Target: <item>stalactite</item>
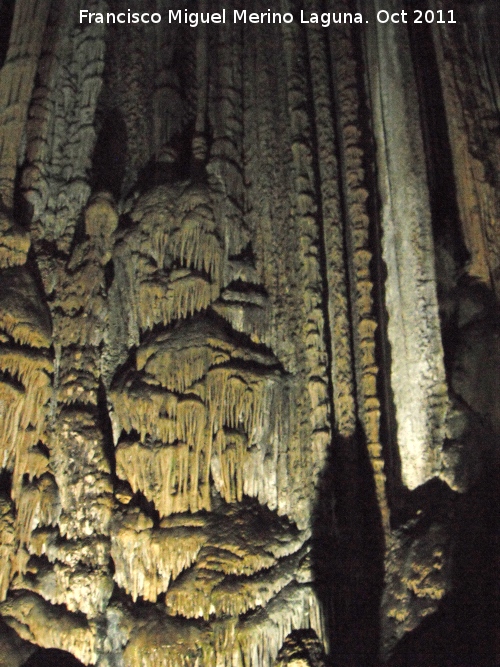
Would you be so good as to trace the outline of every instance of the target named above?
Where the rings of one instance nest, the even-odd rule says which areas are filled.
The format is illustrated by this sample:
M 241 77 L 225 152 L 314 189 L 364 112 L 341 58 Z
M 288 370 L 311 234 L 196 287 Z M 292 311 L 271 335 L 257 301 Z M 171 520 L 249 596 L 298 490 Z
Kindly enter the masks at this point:
M 328 384 L 328 358 L 324 335 L 325 324 L 323 314 L 324 310 L 323 291 L 320 267 L 319 247 L 318 204 L 315 184 L 312 149 L 311 121 L 306 112 L 307 84 L 304 65 L 306 56 L 302 35 L 295 24 L 282 25 L 286 72 L 286 101 L 290 124 L 291 182 L 293 189 L 289 222 L 297 235 L 297 256 L 300 281 L 298 306 L 300 315 L 298 333 L 305 345 L 300 367 L 305 386 L 313 384 L 317 392 L 317 378 L 321 378 L 324 392 Z M 303 506 L 305 514 L 310 515 L 311 508 L 305 509 L 314 495 L 313 489 L 326 458 L 326 447 L 320 450 L 330 439 L 323 434 L 330 433 L 330 406 L 323 400 L 313 408 L 309 400 L 301 405 L 304 415 L 299 418 L 301 423 L 300 447 L 296 453 L 297 459 L 289 457 L 289 474 L 291 478 L 291 496 L 295 496 L 293 502 Z M 311 485 L 304 495 L 304 478 L 299 479 L 295 476 L 304 466 L 310 470 L 310 478 L 306 483 Z M 315 453 L 310 458 L 310 465 L 303 460 L 314 447 Z M 309 423 L 305 429 L 306 420 L 305 413 Z
M 32 234 L 36 244 L 43 240 L 55 241 L 63 252 L 69 252 L 77 220 L 90 194 L 90 188 L 87 182 L 87 173 L 96 136 L 92 123 L 101 87 L 104 56 L 104 32 L 102 24 L 78 24 L 78 4 L 73 1 L 63 6 L 53 7 L 49 17 L 43 51 L 38 66 L 38 79 L 26 128 L 27 138 L 27 167 L 23 173 L 23 187 L 26 198 L 33 207 Z M 106 3 L 102 0 L 92 0 L 86 7 L 93 12 L 105 9 Z M 32 9 L 41 18 L 40 8 L 32 4 Z M 39 260 L 43 268 L 45 261 L 42 251 Z
M 6 381 L 0 382 L 3 418 L 0 428 L 0 447 L 2 467 L 14 470 L 13 489 L 15 498 L 18 493 L 27 462 L 26 458 L 42 437 L 45 426 L 51 392 L 50 382 L 51 362 L 43 353 L 33 350 L 14 347 L 0 346 L 0 369 L 7 375 Z
M 121 298 L 130 312 L 128 328 L 135 344 L 139 332 L 153 328 L 157 324 L 167 325 L 173 321 L 188 317 L 201 310 L 205 309 L 219 297 L 222 267 L 222 249 L 212 215 L 209 194 L 204 188 L 184 183 L 177 186 L 159 186 L 139 200 L 130 216 L 138 225 L 121 239 L 116 248 L 116 267 L 122 291 Z
M 153 156 L 153 149 L 151 128 L 152 112 L 150 97 L 147 84 L 154 74 L 154 59 L 148 57 L 142 45 L 145 40 L 153 38 L 153 34 L 144 24 L 134 25 L 127 24 L 120 26 L 112 26 L 110 32 L 112 43 L 109 50 L 108 61 L 110 66 L 107 75 L 109 80 L 107 83 L 113 97 L 110 103 L 120 110 L 125 123 L 127 142 L 127 158 L 124 179 L 122 186 L 124 192 L 128 192 L 137 180 L 141 170 Z
M 344 256 L 345 232 L 339 190 L 339 171 L 334 149 L 336 142 L 332 112 L 332 90 L 324 37 L 321 28 L 312 28 L 307 31 L 310 60 L 312 93 L 315 107 L 315 122 L 321 197 L 321 211 L 324 251 L 326 258 L 326 279 L 328 286 L 328 312 L 332 350 L 332 372 L 333 400 L 335 415 L 335 425 L 341 435 L 347 437 L 353 434 L 355 427 L 355 392 L 352 363 L 351 334 L 349 315 L 348 280 Z M 305 4 L 306 11 L 312 11 L 315 7 L 313 1 Z
M 219 628 L 215 637 L 208 632 L 206 625 L 193 621 L 152 619 L 140 629 L 136 630 L 125 651 L 124 657 L 126 666 L 146 665 L 156 667 L 174 667 L 200 664 L 209 667 L 220 665 L 227 667 L 271 667 L 286 637 L 292 630 L 302 628 L 311 628 L 322 634 L 322 618 L 315 599 L 310 587 L 291 584 L 265 609 L 251 615 L 236 628 Z
M 241 502 L 243 498 L 244 480 L 244 465 L 245 453 L 248 448 L 248 441 L 246 437 L 236 431 L 230 431 L 223 429 L 219 429 L 214 440 L 211 461 L 211 473 L 215 487 L 226 502 Z
M 304 581 L 308 580 L 307 547 L 301 549 L 305 535 L 295 533 L 275 520 L 263 530 L 259 516 L 247 517 L 244 512 L 232 509 L 232 505 L 223 505 L 207 515 L 184 516 L 176 514 L 161 521 L 159 528 L 154 528 L 151 520 L 137 509 L 127 510 L 122 519 L 115 522 L 112 532 L 112 555 L 115 565 L 115 579 L 135 600 L 139 596 L 154 603 L 160 593 L 167 591 L 166 603 L 169 612 L 190 618 L 202 616 L 208 620 L 211 614 L 224 615 L 229 613 L 233 605 L 247 609 L 263 605 L 286 585 L 298 577 Z M 237 532 L 233 526 L 235 518 L 239 526 Z
M 172 25 L 169 33 L 155 33 L 157 44 L 154 54 L 156 61 L 156 76 L 154 96 L 152 101 L 153 113 L 153 141 L 157 154 L 157 161 L 163 161 L 164 153 L 170 154 L 175 153 L 175 138 L 181 136 L 196 118 L 196 108 L 201 102 L 203 88 L 207 86 L 207 80 L 202 80 L 199 71 L 202 67 L 200 60 L 195 56 L 198 45 L 198 34 L 185 25 Z M 166 14 L 171 7 L 163 0 L 159 3 L 158 10 Z
M 233 576 L 229 578 L 220 572 L 208 567 L 213 565 L 211 556 L 204 550 L 196 567 L 175 581 L 168 590 L 166 598 L 167 610 L 172 614 L 208 620 L 214 614 L 218 617 L 238 617 L 256 608 L 263 608 L 286 586 L 299 577 L 303 584 L 312 574 L 306 575 L 307 567 L 300 565 L 305 556 L 304 550 L 291 557 L 282 559 L 278 563 L 270 562 L 268 567 L 259 569 L 257 573 L 250 576 Z
M 213 52 L 208 62 L 208 87 L 207 114 L 211 121 L 212 139 L 206 169 L 211 187 L 214 216 L 219 226 L 220 235 L 224 239 L 227 256 L 238 255 L 248 243 L 249 235 L 244 215 L 245 207 L 245 190 L 243 178 L 243 128 L 242 115 L 243 95 L 241 26 L 222 26 L 216 33 L 208 37 L 208 44 L 213 43 Z M 225 285 L 228 281 L 227 272 L 222 278 Z M 223 268 L 227 270 L 227 263 Z
M 230 20 L 240 0 L 226 2 L 228 23 L 192 27 L 169 16 L 186 3 L 138 0 L 138 11 L 154 9 L 164 15 L 159 25 L 80 22 L 78 2 L 16 2 L 9 49 L 0 74 L 0 205 L 0 612 L 18 638 L 32 646 L 67 650 L 85 663 L 108 667 L 322 667 L 330 639 L 336 657 L 375 665 L 378 640 L 386 661 L 395 644 L 441 607 L 458 606 L 453 587 L 459 541 L 449 516 L 472 510 L 464 479 L 480 480 L 483 458 L 491 454 L 489 426 L 498 424 L 495 402 L 472 380 L 485 365 L 493 335 L 478 343 L 487 316 L 460 301 L 460 266 L 434 252 L 427 175 L 454 167 L 461 221 L 471 260 L 468 271 L 489 289 L 499 276 L 492 212 L 495 206 L 493 91 L 483 60 L 466 29 L 442 23 L 431 28 L 444 98 L 443 132 L 448 125 L 451 159 L 442 163 L 422 139 L 429 126 L 428 92 L 414 86 L 418 59 L 409 47 L 406 27 L 376 21 L 377 10 L 401 11 L 403 0 L 374 0 L 363 7 L 353 0 L 282 0 L 279 10 L 293 13 L 293 22 L 250 24 Z M 300 23 L 300 10 L 347 16 L 358 7 L 368 25 Z M 445 352 L 451 387 L 466 406 L 449 414 L 441 340 L 453 339 L 455 313 L 461 338 Z M 117 0 L 88 0 L 87 11 L 117 12 Z M 198 0 L 192 11 L 220 10 L 212 0 Z M 431 0 L 433 11 L 451 6 L 448 0 Z M 464 494 L 461 498 L 434 477 L 439 476 Z M 252 10 L 272 13 L 260 0 Z
M 376 364 L 374 335 L 377 324 L 374 318 L 370 263 L 372 256 L 369 238 L 370 221 L 366 202 L 368 195 L 366 187 L 364 167 L 364 150 L 361 144 L 362 109 L 359 91 L 358 64 L 354 50 L 354 34 L 350 23 L 340 26 L 334 26 L 330 46 L 331 58 L 339 117 L 338 126 L 339 137 L 346 222 L 346 246 L 348 250 L 348 258 L 351 308 L 356 376 L 358 409 L 366 439 L 369 457 L 372 465 L 377 498 L 384 525 L 388 527 L 389 517 L 385 485 L 384 464 L 381 449 L 379 427 L 380 405 L 376 387 L 378 369 Z M 351 3 L 342 1 L 329 4 L 332 9 L 351 9 Z
M 211 667 L 215 665 L 215 658 L 213 648 L 210 644 L 208 630 L 195 621 L 179 622 L 155 618 L 135 630 L 124 652 L 124 661 L 125 667 L 188 667 L 195 665 Z
M 246 446 L 237 448 L 240 492 L 258 498 L 270 507 L 277 507 L 276 490 L 272 481 L 276 472 L 269 479 L 269 465 L 277 460 L 280 425 L 284 419 L 283 381 L 271 367 L 277 362 L 272 355 L 242 350 L 221 330 L 196 322 L 186 328 L 162 335 L 137 352 L 137 366 L 143 375 L 127 374 L 111 392 L 115 434 L 138 432 L 142 443 L 124 440 L 117 448 L 117 475 L 129 482 L 134 491 L 142 491 L 152 501 L 162 517 L 178 511 L 210 509 L 209 477 L 215 440 L 217 461 L 213 463 L 225 476 L 226 488 L 219 487 L 227 499 L 232 494 L 228 474 L 231 466 L 229 450 L 222 455 L 221 438 L 223 429 L 239 430 L 246 434 L 240 442 L 246 442 Z M 186 398 L 178 397 L 171 391 L 180 390 L 179 377 L 184 377 Z M 251 371 L 236 364 L 250 360 L 261 365 Z M 154 386 L 159 381 L 169 392 Z M 224 477 L 219 476 L 220 485 L 224 485 Z
M 146 600 L 156 602 L 158 595 L 168 589 L 171 579 L 176 579 L 178 575 L 195 561 L 203 545 L 207 540 L 207 535 L 195 528 L 180 526 L 176 528 L 154 530 L 148 522 L 133 521 L 133 515 L 128 514 L 123 524 L 117 524 L 113 531 L 111 553 L 115 566 L 115 579 L 118 585 L 128 592 L 134 601 L 140 596 Z
M 0 140 L 0 202 L 8 209 L 13 209 L 14 185 L 21 141 L 31 96 L 46 23 L 50 7 L 49 0 L 37 0 L 37 2 L 16 2 L 14 18 L 6 60 L 0 74 Z M 28 248 L 24 246 L 24 235 L 22 230 L 11 227 L 6 241 L 0 246 L 4 252 L 8 248 L 10 259 L 7 265 L 11 265 L 16 254 L 25 255 Z M 18 239 L 15 247 L 10 246 L 17 235 Z M 14 264 L 24 264 L 18 256 Z M 2 222 L 8 220 L 2 216 Z M 8 231 L 2 228 L 2 232 Z
M 271 667 L 287 636 L 294 630 L 304 628 L 314 630 L 318 636 L 324 638 L 323 618 L 315 595 L 310 586 L 293 583 L 287 587 L 269 604 L 267 608 L 244 621 L 239 633 L 238 642 L 242 656 L 241 667 L 248 664 L 252 667 Z
M 50 322 L 47 310 L 40 304 L 40 297 L 33 278 L 25 267 L 1 271 L 2 293 L 0 297 L 0 330 L 8 335 L 16 344 L 38 348 L 47 348 L 51 345 L 52 335 Z
M 164 387 L 173 392 L 183 393 L 206 375 L 211 367 L 227 363 L 230 359 L 230 354 L 224 345 L 216 346 L 217 341 L 212 339 L 209 344 L 203 339 L 195 346 L 198 341 L 194 340 L 192 345 L 185 346 L 185 335 L 178 345 L 172 340 L 172 346 L 161 345 L 171 338 L 164 337 L 153 345 L 142 349 L 138 353 L 137 361 L 138 371 L 143 369 L 159 379 Z
M 269 317 L 263 318 L 260 312 L 255 315 L 261 320 L 259 326 L 269 328 L 269 337 L 263 338 L 263 342 L 273 348 L 288 370 L 296 370 L 295 346 L 289 343 L 285 331 L 287 323 L 292 330 L 296 321 L 289 322 L 287 317 L 296 306 L 293 300 L 295 284 L 295 268 L 286 240 L 289 234 L 288 225 L 288 215 L 290 203 L 287 174 L 289 156 L 285 139 L 288 135 L 287 116 L 284 103 L 286 93 L 284 89 L 286 79 L 280 57 L 280 42 L 275 42 L 273 30 L 264 24 L 259 31 L 245 32 L 245 48 L 243 52 L 245 70 L 244 85 L 244 142 L 245 170 L 247 174 L 247 208 L 245 217 L 252 232 L 252 245 L 255 257 L 236 265 L 234 279 L 265 286 L 269 296 Z M 279 63 L 279 69 L 273 66 L 272 62 Z M 252 329 L 244 330 L 251 335 Z
M 137 443 L 119 448 L 117 452 L 117 475 L 128 481 L 134 491 L 141 491 L 149 499 L 153 501 L 161 516 L 167 516 L 173 513 L 191 510 L 195 512 L 202 509 L 210 510 L 210 500 L 208 480 L 209 469 L 205 459 L 208 452 L 202 457 L 202 446 L 190 446 L 185 442 L 176 440 L 176 444 L 167 447 L 161 446 L 154 449 L 144 447 Z M 191 421 L 192 414 L 188 409 L 188 415 Z M 203 410 L 202 416 L 205 423 L 205 414 Z
M 389 28 L 370 32 L 368 40 L 373 78 L 371 82 L 375 121 L 375 133 L 380 152 L 379 163 L 384 235 L 383 250 L 388 273 L 386 284 L 386 300 L 389 318 L 388 335 L 392 348 L 392 379 L 403 482 L 411 490 L 439 473 L 441 449 L 445 435 L 445 421 L 448 403 L 439 320 L 433 257 L 433 244 L 429 200 L 415 86 L 407 43 L 402 32 Z M 392 113 L 396 104 L 401 113 Z
M 45 526 L 55 526 L 60 518 L 61 508 L 58 489 L 51 474 L 47 473 L 37 480 L 22 488 L 17 505 L 16 528 L 18 540 L 20 547 L 29 547 L 32 532 L 38 527 Z

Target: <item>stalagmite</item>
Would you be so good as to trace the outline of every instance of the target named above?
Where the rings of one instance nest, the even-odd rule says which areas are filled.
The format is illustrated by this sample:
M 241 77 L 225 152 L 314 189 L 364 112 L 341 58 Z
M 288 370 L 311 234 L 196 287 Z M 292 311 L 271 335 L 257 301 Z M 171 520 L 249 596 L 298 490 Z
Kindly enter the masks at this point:
M 323 667 L 325 664 L 325 657 L 323 648 L 317 636 L 313 631 L 308 633 L 292 633 L 285 641 L 283 646 L 278 655 L 276 667 Z
M 449 580 L 449 554 L 450 540 L 438 524 L 433 524 L 427 533 L 412 541 L 402 533 L 396 534 L 388 554 L 387 565 L 387 575 L 388 584 L 382 602 L 384 613 L 383 617 L 385 642 L 382 647 L 382 655 L 386 656 L 390 651 L 394 637 L 398 639 L 419 624 L 420 620 L 433 614 L 439 605 L 439 601 L 450 591 Z
M 303 586 L 293 583 L 287 587 L 270 603 L 266 609 L 249 616 L 242 624 L 240 636 L 238 641 L 242 655 L 241 667 L 248 664 L 252 667 L 271 667 L 286 637 L 294 630 L 304 628 L 313 630 L 320 636 L 324 636 L 323 622 L 321 611 L 318 607 L 316 597 L 310 586 Z

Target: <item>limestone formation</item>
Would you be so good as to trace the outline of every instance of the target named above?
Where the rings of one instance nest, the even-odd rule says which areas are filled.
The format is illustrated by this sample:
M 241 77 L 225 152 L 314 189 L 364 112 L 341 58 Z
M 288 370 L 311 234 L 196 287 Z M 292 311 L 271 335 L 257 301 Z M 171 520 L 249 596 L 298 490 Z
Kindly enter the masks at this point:
M 55 654 L 100 667 L 325 667 L 331 665 L 456 664 L 443 654 L 468 650 L 471 664 L 493 664 L 493 584 L 493 507 L 498 501 L 499 370 L 498 331 L 498 72 L 489 20 L 492 3 L 416 2 L 429 15 L 454 17 L 456 22 L 396 23 L 377 21 L 377 12 L 409 10 L 403 1 L 285 0 L 275 14 L 260 0 L 247 10 L 261 13 L 260 23 L 232 21 L 243 5 L 237 0 L 226 1 L 227 23 L 201 23 L 195 28 L 183 20 L 185 3 L 175 0 L 136 0 L 133 11 L 160 13 L 160 23 L 81 21 L 78 1 L 0 2 L 0 166 L 0 665 L 49 664 Z M 87 11 L 115 14 L 124 10 L 118 0 L 89 0 Z M 196 0 L 190 12 L 219 12 L 215 0 Z M 333 17 L 328 27 L 299 19 L 315 12 Z M 426 640 L 442 633 L 444 649 L 427 647 Z M 365 23 L 349 21 L 360 9 Z M 474 610 L 470 624 L 460 609 Z
M 375 135 L 383 157 L 378 164 L 383 238 L 383 256 L 388 270 L 385 288 L 388 315 L 388 336 L 392 350 L 392 371 L 391 386 L 394 396 L 397 425 L 397 440 L 400 453 L 402 478 L 405 485 L 412 490 L 434 477 L 441 467 L 440 454 L 445 436 L 445 424 L 448 402 L 438 311 L 437 294 L 433 255 L 430 203 L 426 178 L 424 149 L 418 118 L 418 110 L 407 36 L 392 25 L 380 24 L 371 35 L 372 43 L 368 50 L 373 81 Z M 381 3 L 374 2 L 374 13 L 383 9 Z M 393 10 L 400 6 L 396 1 Z

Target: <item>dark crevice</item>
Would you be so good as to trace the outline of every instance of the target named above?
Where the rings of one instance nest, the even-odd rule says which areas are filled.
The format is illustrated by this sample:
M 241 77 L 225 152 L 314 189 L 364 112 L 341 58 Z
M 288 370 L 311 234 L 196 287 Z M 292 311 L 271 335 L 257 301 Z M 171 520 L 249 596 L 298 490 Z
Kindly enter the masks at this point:
M 101 120 L 100 127 L 92 159 L 91 177 L 90 182 L 93 192 L 104 191 L 110 192 L 117 202 L 121 199 L 122 187 L 125 175 L 127 159 L 127 132 L 126 125 L 120 110 L 116 108 L 108 111 Z
M 238 255 L 231 255 L 228 257 L 229 261 L 237 261 L 249 264 L 255 268 L 256 264 L 256 260 L 251 241 L 241 251 Z
M 268 293 L 264 286 L 257 284 L 245 282 L 240 279 L 237 279 L 228 284 L 224 289 L 226 290 L 238 292 L 248 294 L 254 294 L 256 293 L 264 297 L 268 297 Z
M 500 567 L 500 518 L 498 510 L 500 499 L 500 469 L 492 460 L 485 463 L 483 476 L 467 494 L 450 496 L 436 500 L 440 508 L 439 515 L 451 537 L 453 545 L 451 584 L 451 590 L 440 602 L 438 610 L 402 639 L 385 667 L 492 667 L 498 664 L 500 613 L 499 571 Z
M 104 453 L 109 464 L 112 481 L 116 483 L 116 464 L 115 449 L 113 439 L 113 431 L 109 413 L 105 385 L 100 380 L 97 395 L 98 404 L 97 407 L 97 422 L 100 430 L 103 436 L 103 445 Z
M 437 515 L 441 513 L 440 509 L 456 495 L 450 489 L 446 483 L 437 478 L 433 478 L 424 484 L 411 491 L 402 485 L 399 491 L 400 499 L 397 509 L 396 519 L 398 528 L 402 531 L 411 530 L 416 517 L 420 517 L 417 523 L 419 532 L 425 532 L 429 527 L 429 523 L 435 520 Z
M 126 432 L 123 430 L 118 438 L 117 446 L 123 443 L 128 443 L 132 444 L 141 440 L 141 437 L 138 431 L 133 430 Z M 147 443 L 142 443 L 145 444 Z
M 105 290 L 107 294 L 111 287 L 114 280 L 115 273 L 113 260 L 109 260 L 104 267 Z
M 247 371 L 258 377 L 267 377 L 274 374 L 284 375 L 285 373 L 284 369 L 278 361 L 273 364 L 263 364 L 253 360 L 234 359 L 224 363 L 217 364 L 216 369 L 227 369 L 233 371 L 233 369 L 236 375 L 239 371 L 243 372 Z M 180 394 L 182 398 L 187 397 L 187 392 Z
M 9 498 L 10 500 L 12 488 L 12 473 L 6 469 L 2 469 L 0 472 L 0 497 Z
M 136 187 L 138 191 L 144 193 L 159 185 L 167 185 L 189 180 L 200 182 L 206 181 L 206 173 L 204 165 L 193 163 L 192 154 L 192 145 L 194 130 L 194 124 L 190 122 L 184 129 L 171 137 L 168 147 L 169 156 L 166 160 L 162 155 L 154 156 L 141 170 L 138 176 Z
M 86 232 L 85 221 L 85 214 L 83 209 L 77 217 L 68 257 L 68 262 L 65 269 L 68 275 L 73 275 L 78 272 L 80 266 L 69 268 L 74 253 L 77 247 L 85 242 L 89 237 Z
M 25 198 L 22 183 L 23 168 L 16 169 L 17 170 L 14 182 L 13 201 L 13 215 L 16 222 L 22 227 L 27 230 L 29 229 L 33 216 L 33 205 Z
M 153 528 L 158 528 L 160 524 L 161 518 L 159 512 L 156 508 L 153 501 L 148 500 L 146 496 L 140 491 L 136 491 L 134 495 L 129 504 L 129 507 L 133 508 L 137 508 L 153 521 Z
M 15 0 L 0 0 L 0 70 L 3 66 L 7 55 L 12 27 L 14 15 Z
M 183 617 L 177 617 L 167 616 L 166 611 L 166 592 L 159 593 L 155 602 L 150 601 L 139 595 L 134 601 L 132 595 L 119 585 L 115 583 L 112 595 L 109 602 L 110 607 L 120 607 L 130 613 L 133 618 L 142 624 L 145 620 L 155 618 L 168 619 L 169 623 L 187 623 L 194 622 L 190 619 L 186 619 Z M 196 619 L 200 624 L 205 622 Z
M 22 382 L 16 377 L 12 375 L 9 371 L 5 370 L 0 370 L 0 382 L 9 386 L 16 391 L 24 393 L 25 388 Z
M 98 408 L 92 403 L 78 399 L 68 403 L 62 403 L 60 409 L 60 417 L 67 419 L 73 415 L 80 414 L 94 418 L 97 416 Z M 90 426 L 85 426 L 81 429 L 84 431 L 93 428 Z
M 3 350 L 11 352 L 15 354 L 22 354 L 30 358 L 53 358 L 53 354 L 46 348 L 35 348 L 28 344 L 21 344 L 13 339 L 10 335 L 9 337 L 9 342 L 3 345 Z M 7 271 L 10 269 L 6 269 L 3 271 Z
M 53 241 L 45 239 L 38 240 L 36 248 L 37 254 L 43 257 L 48 257 L 65 262 L 67 261 L 69 257 L 68 253 L 64 252 L 58 248 L 56 241 Z
M 56 649 L 37 649 L 27 661 L 23 663 L 21 667 L 84 667 L 84 664 L 78 660 L 70 653 Z

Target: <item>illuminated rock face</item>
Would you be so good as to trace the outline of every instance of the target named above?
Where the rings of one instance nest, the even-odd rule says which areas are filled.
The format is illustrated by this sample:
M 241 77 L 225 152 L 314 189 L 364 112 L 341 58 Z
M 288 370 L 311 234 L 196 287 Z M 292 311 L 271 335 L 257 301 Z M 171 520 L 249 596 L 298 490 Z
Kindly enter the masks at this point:
M 298 24 L 218 26 L 78 24 L 78 3 L 16 0 L 12 17 L 0 0 L 8 49 L 0 73 L 0 491 L 0 657 L 13 667 L 48 657 L 44 650 L 66 651 L 85 664 L 114 667 L 324 667 L 328 650 L 339 664 L 374 664 L 379 653 L 388 661 L 402 636 L 417 629 L 454 592 L 461 519 L 469 521 L 486 459 L 496 466 L 492 444 L 500 413 L 492 394 L 499 358 L 494 320 L 498 240 L 489 228 L 497 194 L 491 175 L 494 152 L 474 150 L 494 129 L 484 127 L 497 87 L 475 104 L 462 102 L 451 69 L 459 64 L 474 95 L 479 86 L 473 58 L 459 55 L 468 35 L 449 27 L 403 34 L 398 26 L 356 27 L 347 23 L 324 28 Z M 441 107 L 431 112 L 419 68 L 434 67 Z M 327 11 L 350 12 L 349 0 L 330 0 Z M 88 11 L 113 11 L 115 3 L 93 0 Z M 319 10 L 312 0 L 290 5 L 289 10 Z M 461 230 L 472 262 L 459 255 Z M 435 201 L 451 182 L 444 207 Z M 157 9 L 166 15 L 171 3 L 158 0 Z M 435 216 L 446 211 L 444 232 Z M 380 8 L 373 0 L 366 16 Z

